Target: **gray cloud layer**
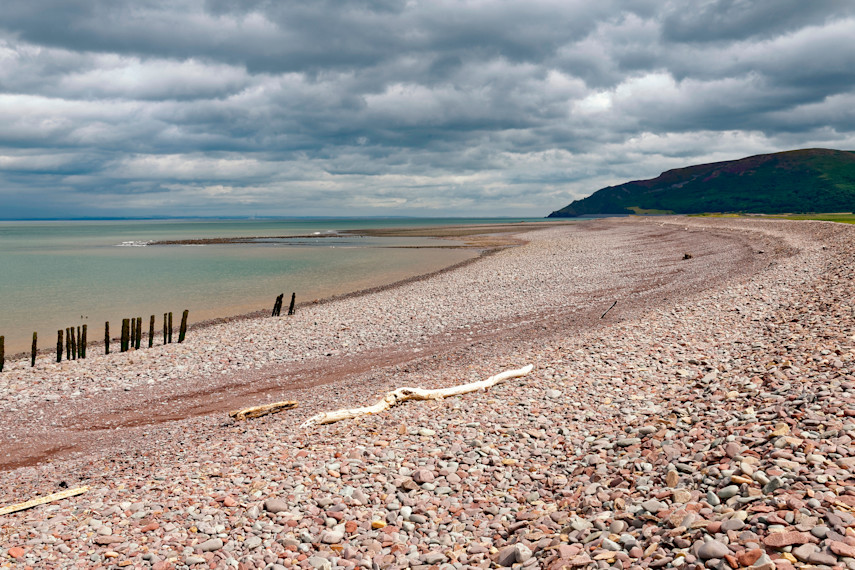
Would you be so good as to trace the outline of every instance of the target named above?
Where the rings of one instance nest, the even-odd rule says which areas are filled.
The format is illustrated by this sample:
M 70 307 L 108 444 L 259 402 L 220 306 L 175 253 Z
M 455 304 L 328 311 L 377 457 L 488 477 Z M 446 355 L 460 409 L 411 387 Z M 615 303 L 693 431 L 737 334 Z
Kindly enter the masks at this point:
M 142 0 L 124 4 L 112 0 L 5 0 L 0 21 L 0 218 L 73 215 L 543 215 L 603 186 L 657 174 L 667 168 L 800 147 L 855 148 L 855 4 L 840 0 L 582 1 L 386 1 Z

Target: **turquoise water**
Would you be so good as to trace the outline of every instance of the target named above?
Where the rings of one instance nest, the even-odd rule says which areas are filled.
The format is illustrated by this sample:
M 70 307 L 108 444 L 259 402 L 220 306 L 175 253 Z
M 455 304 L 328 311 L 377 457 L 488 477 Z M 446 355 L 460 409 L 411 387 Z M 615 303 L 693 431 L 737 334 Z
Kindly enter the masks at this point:
M 174 312 L 177 321 L 182 310 L 190 309 L 190 322 L 271 309 L 277 294 L 296 292 L 298 303 L 374 286 L 433 271 L 477 255 L 476 251 L 432 248 L 450 244 L 447 240 L 420 238 L 382 238 L 336 235 L 343 230 L 392 227 L 414 227 L 468 223 L 503 223 L 522 219 L 314 219 L 310 220 L 100 221 L 0 222 L 0 335 L 5 336 L 6 354 L 29 350 L 33 331 L 38 332 L 41 348 L 55 345 L 56 330 L 88 323 L 90 339 L 101 340 L 105 321 L 110 321 L 114 336 L 120 329 L 122 318 L 142 316 L 146 327 L 149 314 L 157 315 L 158 327 L 164 312 Z M 337 236 L 268 241 L 260 243 L 190 246 L 144 245 L 151 241 L 225 237 L 301 236 Z M 400 246 L 423 246 L 415 250 Z

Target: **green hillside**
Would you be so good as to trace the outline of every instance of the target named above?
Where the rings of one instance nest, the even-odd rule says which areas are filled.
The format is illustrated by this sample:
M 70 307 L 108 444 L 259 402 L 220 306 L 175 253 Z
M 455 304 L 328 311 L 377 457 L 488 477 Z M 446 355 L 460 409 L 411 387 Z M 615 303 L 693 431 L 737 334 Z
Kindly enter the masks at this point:
M 855 212 L 855 152 L 824 149 L 805 149 L 749 157 L 738 160 L 698 165 L 666 171 L 655 179 L 634 181 L 602 189 L 589 196 L 552 213 L 547 217 L 571 217 L 587 215 L 647 213 L 672 213 L 685 214 L 709 212 L 780 213 L 799 212 Z

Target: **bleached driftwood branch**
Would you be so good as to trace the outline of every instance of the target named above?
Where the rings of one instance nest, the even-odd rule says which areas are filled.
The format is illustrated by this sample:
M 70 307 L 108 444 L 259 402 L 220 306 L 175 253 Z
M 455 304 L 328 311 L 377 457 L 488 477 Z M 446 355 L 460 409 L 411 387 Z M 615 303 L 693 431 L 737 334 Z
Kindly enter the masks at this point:
M 0 508 L 0 515 L 3 515 L 16 512 L 34 507 L 40 505 L 81 494 L 89 490 L 87 485 L 79 488 L 70 489 L 20 503 Z
M 236 420 L 252 419 L 279 412 L 283 410 L 293 408 L 298 405 L 298 401 L 283 401 L 270 404 L 252 407 L 230 412 L 229 415 Z
M 506 371 L 481 381 L 440 389 L 427 390 L 422 388 L 402 387 L 388 393 L 374 405 L 363 407 L 337 410 L 330 412 L 324 412 L 308 418 L 300 427 L 306 427 L 327 424 L 364 415 L 375 414 L 389 409 L 407 400 L 435 400 L 467 393 L 489 388 L 508 379 L 527 375 L 533 369 L 533 365 L 528 365 L 520 369 Z

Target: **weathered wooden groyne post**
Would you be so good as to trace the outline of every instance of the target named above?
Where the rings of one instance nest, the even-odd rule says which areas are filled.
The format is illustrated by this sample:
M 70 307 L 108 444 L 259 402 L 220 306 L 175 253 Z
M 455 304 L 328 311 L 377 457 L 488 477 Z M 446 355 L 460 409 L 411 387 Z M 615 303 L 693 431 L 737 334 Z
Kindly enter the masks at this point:
M 123 319 L 122 323 L 121 342 L 121 352 L 127 352 L 128 348 L 130 336 L 130 319 Z
M 173 318 L 173 313 L 169 311 L 168 316 L 168 343 L 172 343 Z
M 148 347 L 152 349 L 153 345 L 155 324 L 155 315 L 150 315 L 150 321 L 148 341 Z
M 57 331 L 57 343 L 56 347 L 57 351 L 56 362 L 59 363 L 62 361 L 63 343 L 64 345 L 63 338 L 63 332 L 61 329 Z
M 110 342 L 109 323 L 107 320 L 105 323 L 105 355 L 109 355 L 110 351 Z
M 0 372 L 2 372 L 4 368 L 5 364 L 5 337 L 0 335 Z
M 134 346 L 135 350 L 139 350 L 141 343 L 142 321 L 142 317 L 138 317 L 134 319 L 135 329 L 135 342 Z
M 295 314 L 295 301 L 296 293 L 292 291 L 292 297 L 291 299 L 289 308 L 288 313 L 289 316 Z
M 70 327 L 68 330 L 68 340 L 70 343 L 70 348 L 71 360 L 77 360 L 77 345 L 75 335 L 74 327 Z
M 168 335 L 167 331 L 168 325 L 167 317 L 168 317 L 167 313 L 163 313 L 163 344 L 166 345 L 168 340 Z
M 282 310 L 282 300 L 285 296 L 285 293 L 278 296 L 273 304 L 273 313 L 270 317 L 278 317 Z
M 183 343 L 186 337 L 187 325 L 189 310 L 184 310 L 182 316 L 180 327 L 178 343 Z
M 80 358 L 85 359 L 86 357 L 87 333 L 87 326 L 85 323 L 82 328 L 81 340 L 79 344 L 79 350 Z
M 37 332 L 34 332 L 33 335 L 31 353 L 31 367 L 35 367 L 35 363 L 37 351 Z
M 72 360 L 72 337 L 70 327 L 65 329 L 66 360 Z

